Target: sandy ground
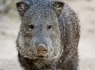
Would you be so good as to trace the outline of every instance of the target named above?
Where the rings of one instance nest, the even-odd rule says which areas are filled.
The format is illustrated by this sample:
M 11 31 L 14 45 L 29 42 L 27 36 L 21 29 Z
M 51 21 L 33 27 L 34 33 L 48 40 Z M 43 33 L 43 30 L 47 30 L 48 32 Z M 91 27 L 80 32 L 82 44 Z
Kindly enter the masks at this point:
M 67 3 L 76 11 L 78 15 L 80 20 L 82 21 L 80 21 L 81 29 L 81 36 L 79 44 L 79 54 L 80 58 L 79 65 L 79 70 L 95 70 L 95 1 L 93 0 L 89 1 L 85 1 L 80 0 L 76 1 L 68 1 Z M 17 54 L 15 41 L 17 36 L 18 30 L 19 32 L 19 27 L 20 23 L 19 20 L 15 20 L 11 18 L 4 16 L 0 16 L 0 70 L 21 70 L 20 66 L 17 60 Z

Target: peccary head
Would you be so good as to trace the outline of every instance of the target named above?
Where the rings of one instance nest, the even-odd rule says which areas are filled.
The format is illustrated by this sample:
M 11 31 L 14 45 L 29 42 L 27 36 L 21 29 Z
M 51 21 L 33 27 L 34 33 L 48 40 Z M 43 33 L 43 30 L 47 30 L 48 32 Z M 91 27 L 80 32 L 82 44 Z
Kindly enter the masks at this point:
M 62 11 L 64 3 L 60 2 L 55 1 L 57 2 L 40 3 L 40 2 L 36 4 L 29 3 L 29 2 L 22 1 L 17 3 L 17 8 L 21 17 L 22 24 L 21 25 L 21 26 L 17 40 L 17 47 L 18 51 L 23 58 L 35 59 L 42 60 L 42 61 L 38 63 L 45 62 L 45 63 L 48 62 L 49 63 L 53 62 L 57 62 L 61 55 L 63 51 L 63 47 L 62 49 L 61 45 L 60 32 L 58 22 L 58 18 L 60 15 Z

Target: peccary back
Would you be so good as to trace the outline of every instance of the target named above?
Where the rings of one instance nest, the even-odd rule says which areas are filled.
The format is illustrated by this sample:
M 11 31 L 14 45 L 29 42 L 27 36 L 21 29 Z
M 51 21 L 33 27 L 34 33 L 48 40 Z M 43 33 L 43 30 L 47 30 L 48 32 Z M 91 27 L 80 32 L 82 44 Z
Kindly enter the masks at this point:
M 52 0 L 22 0 L 16 4 L 18 12 L 19 12 L 21 19 L 22 22 L 21 25 L 17 40 L 17 44 L 18 56 L 19 61 L 22 67 L 26 70 L 77 70 L 78 68 L 78 45 L 80 34 L 79 36 L 80 29 L 79 22 L 78 18 L 76 14 L 68 5 L 63 2 Z

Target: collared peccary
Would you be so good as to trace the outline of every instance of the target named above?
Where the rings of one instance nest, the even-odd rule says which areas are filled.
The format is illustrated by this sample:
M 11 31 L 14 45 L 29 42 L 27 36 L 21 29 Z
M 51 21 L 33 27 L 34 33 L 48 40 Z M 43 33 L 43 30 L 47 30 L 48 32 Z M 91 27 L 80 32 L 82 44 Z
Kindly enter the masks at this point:
M 18 12 L 19 12 L 21 19 L 21 27 L 18 35 L 17 42 L 18 58 L 21 65 L 24 69 L 25 70 L 78 70 L 78 45 L 80 34 L 79 36 L 80 29 L 79 22 L 78 18 L 76 14 L 68 5 L 63 2 L 51 0 L 22 0 L 16 4 Z

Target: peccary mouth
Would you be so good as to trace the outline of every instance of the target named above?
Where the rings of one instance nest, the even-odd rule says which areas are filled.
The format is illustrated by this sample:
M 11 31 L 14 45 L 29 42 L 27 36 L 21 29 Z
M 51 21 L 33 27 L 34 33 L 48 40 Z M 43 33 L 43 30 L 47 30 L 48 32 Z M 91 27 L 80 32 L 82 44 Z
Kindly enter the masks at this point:
M 37 59 L 46 59 L 46 57 L 44 56 L 38 56 Z

